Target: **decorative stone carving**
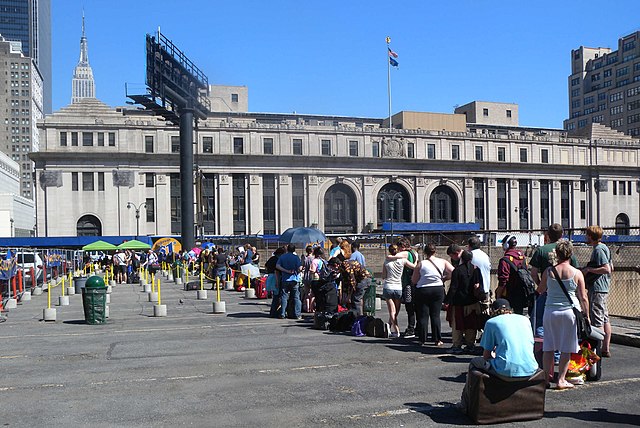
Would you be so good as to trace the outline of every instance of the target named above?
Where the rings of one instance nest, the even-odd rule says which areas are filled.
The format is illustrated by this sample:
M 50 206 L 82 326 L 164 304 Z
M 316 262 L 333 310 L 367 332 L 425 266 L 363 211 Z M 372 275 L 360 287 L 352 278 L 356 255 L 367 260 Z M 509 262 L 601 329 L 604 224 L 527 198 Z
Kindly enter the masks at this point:
M 488 187 L 491 188 L 495 188 L 496 186 L 496 180 L 494 179 L 489 179 L 488 182 Z
M 219 180 L 220 184 L 228 184 L 229 182 L 229 176 L 225 174 L 220 174 L 219 176 Z
M 353 177 L 352 179 L 358 186 L 359 188 L 362 184 L 362 177 L 358 177 L 360 176 L 357 177 Z
M 135 175 L 134 171 L 112 170 L 113 182 L 113 187 L 127 187 L 132 188 L 135 183 Z
M 580 182 L 578 181 L 574 181 L 573 184 L 573 190 L 578 191 L 580 190 Z
M 315 175 L 309 175 L 308 178 L 308 183 L 311 185 L 317 185 L 318 183 L 318 177 Z
M 538 189 L 540 187 L 540 183 L 539 180 L 532 180 L 532 189 Z
M 258 175 L 253 174 L 251 175 L 250 176 L 250 183 L 251 185 L 255 185 L 259 184 L 260 180 Z
M 517 189 L 519 185 L 518 180 L 516 180 L 512 179 L 511 181 L 510 179 L 510 185 L 511 189 Z
M 416 186 L 424 186 L 425 184 L 425 179 L 422 177 L 417 177 L 416 180 Z
M 465 186 L 466 188 L 470 188 L 474 187 L 474 180 L 469 178 L 465 179 Z
M 322 176 L 319 176 L 318 178 L 318 182 L 320 183 L 324 183 L 326 181 L 326 177 Z
M 394 176 L 396 175 L 389 177 L 389 182 L 394 183 L 398 180 L 398 176 Z
M 285 175 L 279 175 L 279 183 L 281 184 L 285 184 L 285 185 L 289 183 L 289 176 Z
M 404 142 L 400 140 L 393 138 L 388 139 L 384 139 L 382 143 L 382 153 L 383 157 L 390 157 L 394 158 L 405 157 Z
M 160 174 L 156 175 L 156 184 L 159 185 L 166 185 L 167 180 L 167 176 L 163 174 Z
M 337 184 L 338 183 L 343 183 L 344 181 L 344 176 L 337 176 L 335 180 Z
M 370 176 L 366 176 L 365 175 L 364 180 L 365 185 L 369 185 L 368 186 L 376 184 L 375 183 L 375 179 L 372 177 Z
M 62 175 L 62 171 L 41 171 L 39 176 L 39 180 L 41 188 L 43 189 L 47 187 L 63 187 Z
M 553 183 L 553 189 L 560 189 L 560 181 L 558 181 L 554 180 Z

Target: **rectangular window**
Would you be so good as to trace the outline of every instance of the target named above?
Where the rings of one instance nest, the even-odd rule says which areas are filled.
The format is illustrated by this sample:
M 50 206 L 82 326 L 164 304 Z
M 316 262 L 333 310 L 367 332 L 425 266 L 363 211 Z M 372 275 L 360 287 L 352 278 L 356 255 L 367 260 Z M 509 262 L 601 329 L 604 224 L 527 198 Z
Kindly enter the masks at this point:
M 302 155 L 303 152 L 302 147 L 302 139 L 293 139 L 292 142 L 292 153 L 295 155 Z
M 214 174 L 203 174 L 201 182 L 202 219 L 202 224 L 205 234 L 215 234 L 216 213 L 215 192 L 215 178 Z
M 108 135 L 108 145 L 113 147 L 114 145 L 115 147 L 115 133 L 113 132 L 109 132 Z
M 487 108 L 483 108 L 483 115 L 484 117 L 488 117 L 489 115 L 489 109 Z
M 570 195 L 571 181 L 561 181 L 561 190 L 560 194 L 561 198 L 561 223 L 562 227 L 566 229 L 570 227 Z
M 618 182 L 619 190 L 619 194 L 621 195 L 625 195 L 626 193 L 626 186 L 624 181 L 620 181 Z
M 436 150 L 435 144 L 427 144 L 427 159 L 435 159 L 436 157 L 435 148 Z
M 474 188 L 475 218 L 475 222 L 479 224 L 481 230 L 485 228 L 485 197 L 484 199 L 485 191 L 485 181 L 482 179 L 474 179 Z
M 349 141 L 349 156 L 358 156 L 358 141 Z
M 231 102 L 236 103 L 237 103 L 239 98 L 238 96 L 239 95 L 234 93 L 232 94 L 231 95 Z
M 529 180 L 519 180 L 519 208 L 518 212 L 520 229 L 529 229 L 529 196 L 530 192 L 529 185 Z
M 292 175 L 292 207 L 293 227 L 301 227 L 305 225 L 305 215 L 304 192 L 304 177 L 301 175 Z
M 498 228 L 503 230 L 507 228 L 507 179 L 497 179 L 497 212 Z
M 458 145 L 452 145 L 451 148 L 451 156 L 452 160 L 459 160 L 460 158 L 460 146 Z
M 169 177 L 170 183 L 170 210 L 171 232 L 173 234 L 181 234 L 181 199 L 180 195 L 181 191 L 180 186 L 180 174 L 176 173 L 172 173 Z
M 580 218 L 583 220 L 587 219 L 586 218 L 586 200 L 581 200 L 580 203 Z
M 98 139 L 97 140 L 97 145 L 100 146 L 104 146 L 105 144 L 104 133 L 100 132 L 97 135 Z
M 245 219 L 246 215 L 245 178 L 245 174 L 232 174 L 232 189 L 233 209 L 232 213 L 233 219 L 233 230 L 234 234 L 239 234 L 241 235 L 246 233 L 246 224 Z
M 60 146 L 67 146 L 67 132 L 60 132 L 59 134 L 60 140 L 59 138 L 60 144 Z
M 180 151 L 180 137 L 175 135 L 170 137 L 171 153 L 179 153 Z
M 148 188 L 153 188 L 155 185 L 155 173 L 145 173 L 145 187 Z
M 78 146 L 78 132 L 71 132 L 71 145 L 74 146 Z
M 241 137 L 234 137 L 233 140 L 233 153 L 236 154 L 243 154 L 244 152 L 243 142 L 243 138 Z
M 264 234 L 276 234 L 276 205 L 275 182 L 275 175 L 271 174 L 263 174 L 262 178 L 263 184 L 263 222 Z
M 152 136 L 145 136 L 145 152 L 148 153 L 153 153 L 154 151 L 154 137 Z
M 202 148 L 203 153 L 213 153 L 213 138 L 211 137 L 203 137 L 202 142 L 203 145 Z
M 83 191 L 93 191 L 94 189 L 94 180 L 93 173 L 91 172 L 83 172 L 82 175 L 82 187 Z
M 550 216 L 549 218 L 550 210 L 550 182 L 547 180 L 540 180 L 540 205 L 541 227 L 546 229 L 550 224 Z
M 528 160 L 527 157 L 527 149 L 525 148 L 520 148 L 519 150 L 520 162 L 524 162 L 525 164 Z
M 380 147 L 379 142 L 373 142 L 372 145 L 372 157 L 380 157 Z
M 630 181 L 627 182 L 628 186 L 628 190 L 627 194 L 631 196 L 632 192 L 632 182 Z
M 498 147 L 497 150 L 497 157 L 499 162 L 505 162 L 506 160 L 506 148 L 504 147 Z
M 93 146 L 93 133 L 89 132 L 83 132 L 82 135 L 82 145 L 85 146 Z
M 580 78 L 573 78 L 571 81 L 571 86 L 575 86 L 579 84 L 580 82 Z
M 79 179 L 78 174 L 77 172 L 73 172 L 71 173 L 72 183 L 72 191 L 78 191 L 79 189 Z
M 549 150 L 547 149 L 541 149 L 541 162 L 544 163 L 549 163 Z
M 483 147 L 481 146 L 475 146 L 475 160 L 478 161 L 482 161 L 483 159 Z
M 410 158 L 415 158 L 415 144 L 411 142 L 410 142 L 408 143 L 407 144 L 407 157 Z M 434 151 L 435 152 L 435 148 Z M 434 154 L 435 157 L 435 153 Z
M 511 118 L 512 116 L 512 111 L 510 110 L 506 110 L 506 116 L 507 118 Z
M 321 140 L 321 154 L 325 156 L 330 156 L 331 154 L 331 140 Z
M 149 222 L 155 222 L 155 209 L 154 198 L 147 198 L 145 199 L 146 209 L 146 221 Z
M 264 138 L 263 141 L 263 150 L 264 154 L 273 154 L 273 138 Z
M 98 191 L 104 191 L 105 189 L 105 183 L 104 178 L 105 180 L 104 172 L 98 172 Z

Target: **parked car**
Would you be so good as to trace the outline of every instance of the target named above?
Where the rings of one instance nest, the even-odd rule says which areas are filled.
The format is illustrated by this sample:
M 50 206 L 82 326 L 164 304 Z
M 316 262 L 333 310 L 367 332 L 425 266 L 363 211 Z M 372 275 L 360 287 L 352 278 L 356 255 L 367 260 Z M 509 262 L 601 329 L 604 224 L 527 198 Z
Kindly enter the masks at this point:
M 18 269 L 23 270 L 24 281 L 25 285 L 35 288 L 35 285 L 42 282 L 43 268 L 43 261 L 39 253 L 31 252 L 20 252 L 16 253 Z M 47 280 L 50 279 L 50 272 L 47 272 Z M 32 279 L 32 268 L 35 281 Z

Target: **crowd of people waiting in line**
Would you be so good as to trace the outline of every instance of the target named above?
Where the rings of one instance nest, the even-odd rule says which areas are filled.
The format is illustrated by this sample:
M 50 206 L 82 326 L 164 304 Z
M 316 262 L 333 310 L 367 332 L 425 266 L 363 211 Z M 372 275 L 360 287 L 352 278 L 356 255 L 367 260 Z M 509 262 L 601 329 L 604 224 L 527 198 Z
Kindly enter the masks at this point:
M 587 243 L 593 247 L 591 259 L 587 266 L 579 270 L 571 242 L 562 238 L 563 230 L 560 224 L 551 224 L 545 234 L 545 244 L 536 249 L 528 265 L 525 255 L 517 247 L 517 237 L 508 234 L 503 240 L 504 255 L 498 262 L 498 283 L 494 297 L 490 287 L 491 259 L 481 248 L 482 243 L 478 237 L 470 237 L 465 248 L 453 243 L 447 249 L 448 260 L 437 256 L 435 246 L 429 243 L 423 247 L 423 256 L 419 257 L 407 238 L 401 238 L 390 246 L 382 267 L 383 295 L 388 311 L 388 321 L 385 326 L 386 337 L 412 339 L 416 337 L 422 346 L 444 347 L 441 329 L 440 313 L 443 309 L 452 332 L 451 354 L 477 354 L 473 367 L 483 367 L 504 377 L 530 377 L 538 368 L 534 355 L 534 335 L 543 338 L 543 365 L 550 382 L 555 379 L 557 389 L 569 389 L 582 382 L 580 378 L 566 379 L 570 355 L 580 351 L 576 330 L 576 321 L 572 307 L 580 309 L 593 326 L 604 330 L 601 357 L 610 357 L 611 330 L 608 318 L 607 301 L 612 269 L 611 255 L 607 246 L 601 243 L 603 232 L 599 225 L 586 228 Z M 322 247 L 307 246 L 303 257 L 296 256 L 294 245 L 278 248 L 265 263 L 268 290 L 273 293 L 270 313 L 271 317 L 301 319 L 301 311 L 336 312 L 339 305 L 352 310 L 359 316 L 363 313 L 363 297 L 371 282 L 371 276 L 357 242 L 342 241 L 333 244 L 327 255 Z M 519 269 L 528 270 L 535 285 L 535 293 L 528 294 L 519 277 Z M 407 313 L 407 328 L 402 332 L 397 318 L 403 304 Z M 558 376 L 554 379 L 554 361 L 559 352 Z M 496 315 L 508 316 L 489 322 Z

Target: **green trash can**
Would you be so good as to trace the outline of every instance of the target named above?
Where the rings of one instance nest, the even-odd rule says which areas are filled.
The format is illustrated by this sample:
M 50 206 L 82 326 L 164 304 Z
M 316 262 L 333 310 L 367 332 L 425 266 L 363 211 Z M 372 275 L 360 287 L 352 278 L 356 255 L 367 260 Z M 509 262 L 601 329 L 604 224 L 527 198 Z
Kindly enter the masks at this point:
M 96 276 L 92 276 L 86 279 L 85 287 L 82 290 L 83 306 L 84 310 L 85 320 L 88 324 L 104 324 L 106 321 L 106 304 L 107 288 L 102 277 Z
M 376 284 L 372 280 L 369 287 L 366 291 L 363 298 L 363 311 L 365 315 L 370 316 L 375 316 L 376 304 Z

